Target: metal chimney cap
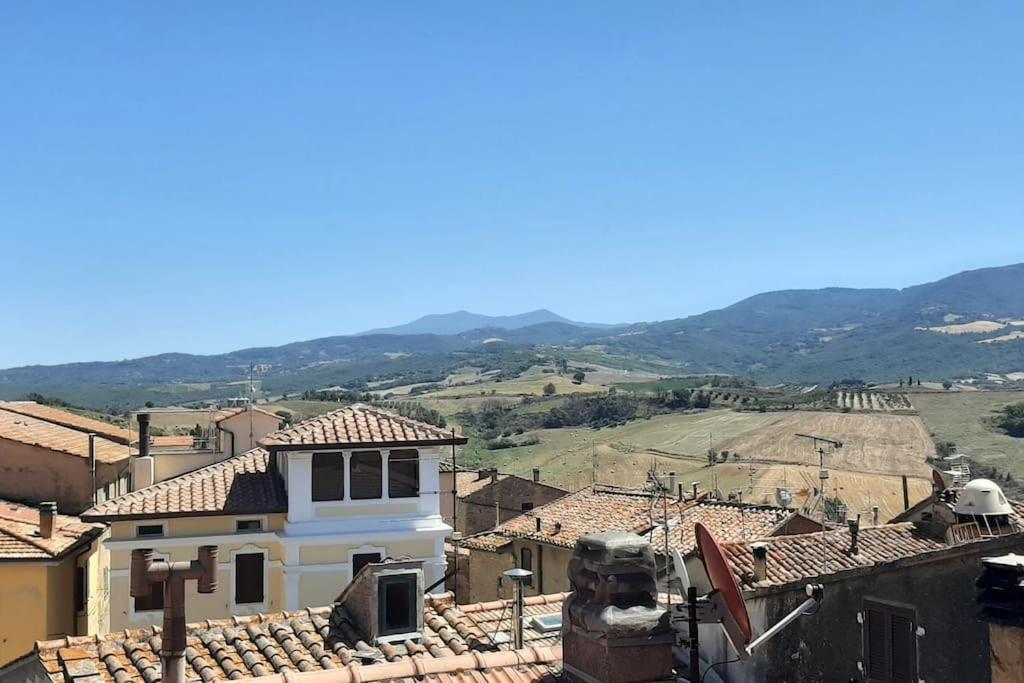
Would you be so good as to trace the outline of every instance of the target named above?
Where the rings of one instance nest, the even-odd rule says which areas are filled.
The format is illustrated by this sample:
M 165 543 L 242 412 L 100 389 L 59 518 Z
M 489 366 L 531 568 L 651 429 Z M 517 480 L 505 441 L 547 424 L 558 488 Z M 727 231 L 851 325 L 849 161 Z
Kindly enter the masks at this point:
M 533 576 L 532 571 L 521 568 L 514 568 L 504 572 L 503 575 L 515 582 L 521 582 Z

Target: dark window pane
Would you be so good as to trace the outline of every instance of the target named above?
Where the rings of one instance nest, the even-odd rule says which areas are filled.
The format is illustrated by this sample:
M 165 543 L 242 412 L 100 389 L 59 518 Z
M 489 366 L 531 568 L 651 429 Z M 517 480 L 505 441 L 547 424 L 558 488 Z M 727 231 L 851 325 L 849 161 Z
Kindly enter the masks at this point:
M 142 598 L 135 598 L 135 612 L 159 610 L 163 609 L 164 603 L 164 582 L 152 584 L 150 595 Z
M 81 612 L 85 610 L 86 606 L 86 569 L 83 567 L 76 567 L 75 571 L 74 600 L 76 612 Z
M 380 562 L 382 558 L 379 553 L 358 553 L 353 555 L 352 564 L 352 575 L 353 577 L 367 564 Z
M 263 603 L 264 598 L 263 589 L 264 553 L 251 553 L 235 555 L 235 604 Z
M 416 497 L 419 493 L 419 465 L 418 452 L 414 450 L 394 450 L 389 453 L 389 497 L 393 498 Z
M 521 510 L 524 512 L 534 509 L 534 503 L 530 501 L 525 501 L 521 503 Z
M 158 524 L 156 525 L 141 525 L 136 528 L 136 537 L 159 537 L 163 536 L 163 526 Z
M 236 531 L 243 532 L 262 531 L 262 520 L 240 520 L 236 522 Z
M 416 629 L 417 621 L 415 611 L 418 607 L 416 597 L 417 583 L 416 576 L 412 574 L 381 576 L 378 583 L 378 613 L 380 621 L 380 635 L 410 632 Z
M 520 554 L 520 568 L 531 571 L 533 570 L 532 550 L 528 548 L 522 548 Z M 533 585 L 532 575 L 524 580 L 524 585 L 529 586 Z
M 344 461 L 341 453 L 314 453 L 312 463 L 312 501 L 334 501 L 343 499 L 344 487 Z
M 368 499 L 377 499 L 382 497 L 382 462 L 380 452 L 376 451 L 353 452 L 350 459 L 351 467 L 351 498 L 355 500 Z

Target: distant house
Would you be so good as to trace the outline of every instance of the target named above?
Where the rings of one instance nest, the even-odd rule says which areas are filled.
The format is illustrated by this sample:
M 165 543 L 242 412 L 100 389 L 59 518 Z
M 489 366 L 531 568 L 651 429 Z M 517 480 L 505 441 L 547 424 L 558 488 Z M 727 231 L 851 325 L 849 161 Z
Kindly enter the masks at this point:
M 37 508 L 0 500 L 0 667 L 30 651 L 35 641 L 63 635 L 81 635 L 109 630 L 106 556 L 99 542 L 106 530 L 103 524 L 85 523 L 75 517 L 57 513 L 55 504 L 47 503 Z
M 54 500 L 61 511 L 77 514 L 92 506 L 129 490 L 129 438 L 127 430 L 101 421 L 80 416 L 63 410 L 26 401 L 0 402 L 0 497 L 34 504 Z M 95 434 L 90 451 L 90 433 Z
M 493 529 L 464 539 L 459 546 L 468 552 L 468 578 L 459 584 L 470 586 L 468 599 L 483 600 L 509 596 L 510 588 L 502 573 L 516 566 L 534 572 L 526 591 L 530 594 L 568 590 L 567 566 L 577 540 L 584 535 L 609 531 L 627 532 L 643 536 L 650 541 L 659 560 L 660 572 L 667 576 L 670 560 L 664 549 L 687 552 L 694 547 L 693 526 L 698 521 L 710 527 L 722 538 L 739 539 L 804 532 L 821 528 L 817 523 L 790 509 L 772 506 L 708 501 L 701 498 L 668 498 L 646 491 L 598 485 L 563 497 L 518 516 Z
M 221 618 L 231 615 L 286 610 L 331 602 L 364 565 L 388 558 L 407 557 L 423 561 L 426 588 L 434 591 L 445 572 L 444 540 L 451 530 L 441 519 L 439 503 L 439 463 L 441 452 L 466 443 L 463 436 L 368 406 L 353 405 L 271 433 L 260 439 L 260 447 L 134 491 L 92 508 L 82 517 L 111 524 L 110 538 L 105 542 L 111 561 L 111 625 L 117 629 L 160 622 L 163 596 L 157 591 L 150 599 L 131 599 L 128 590 L 130 551 L 136 548 L 153 548 L 158 558 L 195 559 L 199 545 L 218 545 L 222 591 L 212 595 L 190 594 L 187 611 L 194 618 Z M 142 466 L 158 468 L 160 459 L 174 456 L 150 451 L 151 463 Z
M 532 480 L 510 474 L 499 473 L 496 469 L 487 469 L 474 473 L 473 477 L 461 477 L 458 482 L 456 509 L 457 515 L 455 528 L 466 536 L 490 529 L 524 513 L 547 504 L 569 494 L 566 490 L 540 482 L 540 469 L 534 469 Z
M 726 558 L 743 591 L 754 634 L 760 633 L 806 598 L 805 585 L 811 582 L 824 584 L 824 599 L 812 618 L 798 619 L 745 662 L 721 664 L 716 670 L 726 682 L 753 682 L 772 680 L 963 681 L 990 681 L 990 635 L 988 625 L 977 619 L 975 581 L 982 572 L 982 558 L 1024 550 L 1024 504 L 1003 500 L 1006 506 L 986 531 L 964 529 L 975 521 L 935 515 L 922 519 L 936 505 L 952 512 L 973 482 L 963 489 L 948 490 L 907 511 L 915 520 L 861 528 L 855 523 L 847 529 L 722 544 Z M 735 659 L 718 626 L 701 626 L 700 642 L 709 662 Z M 698 557 L 686 561 L 691 580 L 704 588 L 708 584 Z M 1013 671 L 1011 680 L 1024 680 L 1018 649 L 1016 664 L 1004 662 Z M 994 498 L 1003 494 L 989 481 L 982 485 Z

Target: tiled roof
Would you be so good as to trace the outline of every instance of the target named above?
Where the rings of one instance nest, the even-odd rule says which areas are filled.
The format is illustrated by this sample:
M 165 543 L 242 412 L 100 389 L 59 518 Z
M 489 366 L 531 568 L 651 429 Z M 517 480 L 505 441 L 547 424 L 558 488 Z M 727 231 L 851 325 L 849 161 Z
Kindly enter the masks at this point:
M 343 607 L 337 606 L 201 622 L 187 626 L 186 679 L 203 681 L 249 679 L 290 671 L 337 670 L 339 683 L 361 681 L 501 682 L 554 682 L 560 666 L 560 631 L 544 633 L 533 629 L 527 620 L 524 632 L 524 650 L 508 652 L 509 601 L 455 606 L 449 595 L 427 597 L 424 606 L 424 639 L 376 646 L 365 642 Z M 95 683 L 139 681 L 154 683 L 160 680 L 160 627 L 155 627 L 100 636 L 75 636 L 37 643 L 34 653 L 55 683 Z M 567 593 L 525 598 L 525 616 L 559 613 Z
M 0 500 L 0 562 L 14 560 L 50 560 L 58 558 L 85 543 L 102 534 L 105 528 L 102 524 L 88 523 L 82 522 L 78 517 L 58 514 L 55 519 L 53 533 L 49 539 L 40 537 L 39 511 L 35 508 L 11 502 Z
M 233 408 L 220 411 L 217 416 L 216 423 L 218 424 L 228 419 L 249 411 L 249 407 L 242 407 L 240 408 Z M 253 411 L 258 412 L 276 419 L 282 421 L 281 417 L 264 409 L 263 409 L 254 406 Z
M 274 432 L 261 440 L 260 445 L 274 449 L 324 445 L 341 447 L 354 446 L 423 445 L 444 445 L 453 443 L 452 432 L 375 408 L 357 404 L 306 420 L 291 427 Z M 454 443 L 461 444 L 466 442 L 465 437 L 456 435 Z
M 456 465 L 449 460 L 441 460 L 439 463 L 439 472 L 453 472 L 468 473 L 476 471 L 457 465 Z
M 617 531 L 644 534 L 661 518 L 661 507 L 652 508 L 656 497 L 642 491 L 596 486 L 563 497 L 503 523 L 493 531 L 467 538 L 462 542 L 464 547 L 490 550 L 501 546 L 495 534 L 509 538 L 525 538 L 548 544 L 571 548 L 582 535 L 603 531 Z M 694 504 L 693 500 L 680 503 L 674 500 L 668 504 L 669 518 L 676 518 L 681 510 Z M 541 519 L 540 530 L 537 529 L 537 519 Z M 651 516 L 654 512 L 653 525 Z
M 287 511 L 287 499 L 280 477 L 269 465 L 269 453 L 264 449 L 258 448 L 248 452 L 104 502 L 83 513 L 82 518 L 92 520 L 106 520 L 230 514 L 249 514 Z
M 844 571 L 887 564 L 902 559 L 952 548 L 942 540 L 929 537 L 915 529 L 914 523 L 904 522 L 860 529 L 857 555 L 850 554 L 850 535 L 848 530 L 825 531 L 824 554 L 828 575 Z M 768 547 L 766 580 L 759 582 L 753 581 L 753 556 L 750 542 L 722 543 L 726 558 L 743 587 L 750 589 L 806 582 L 822 575 L 823 564 L 822 533 L 812 533 L 786 536 L 778 536 L 762 540 Z
M 686 553 L 694 549 L 696 545 L 694 530 L 696 523 L 701 523 L 719 540 L 737 541 L 757 539 L 768 536 L 781 524 L 795 515 L 794 511 L 785 508 L 762 505 L 750 505 L 738 503 L 704 501 L 679 511 L 674 519 L 670 516 L 668 539 L 670 549 Z M 665 526 L 660 526 L 651 534 L 651 542 L 656 552 L 664 548 L 665 538 Z
M 89 457 L 88 436 L 86 432 L 52 423 L 45 420 L 0 408 L 0 438 L 31 445 L 76 456 Z M 107 463 L 118 462 L 129 457 L 128 447 L 98 436 L 95 440 L 95 449 L 97 461 Z
M 117 443 L 128 445 L 130 437 L 129 430 L 107 422 L 86 417 L 54 407 L 41 404 L 31 401 L 5 401 L 0 403 L 0 409 L 33 417 L 52 423 L 87 433 L 91 432 Z

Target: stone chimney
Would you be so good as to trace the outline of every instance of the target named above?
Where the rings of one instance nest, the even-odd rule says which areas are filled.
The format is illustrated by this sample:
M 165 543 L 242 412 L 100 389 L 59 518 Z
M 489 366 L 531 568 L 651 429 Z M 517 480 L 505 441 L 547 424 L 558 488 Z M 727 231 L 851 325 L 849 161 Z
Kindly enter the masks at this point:
M 673 492 L 676 488 L 676 472 L 672 471 L 668 473 L 668 479 L 666 488 L 669 493 Z
M 57 512 L 57 502 L 42 502 L 39 507 L 39 533 L 41 538 L 48 539 L 52 537 L 55 527 L 55 520 Z
M 872 526 L 879 526 L 880 516 L 880 510 L 879 506 L 875 505 L 872 508 Z
M 648 541 L 636 535 L 621 533 L 600 533 L 582 537 L 577 542 L 568 570 L 572 593 L 563 606 L 563 668 L 565 679 L 574 683 L 641 683 L 673 679 L 673 635 L 666 610 L 658 606 L 654 551 Z
M 533 468 L 532 473 L 533 481 L 539 483 L 540 481 L 540 469 L 538 468 Z
M 860 517 L 859 515 L 855 518 L 850 518 L 846 520 L 850 535 L 850 545 L 848 551 L 850 555 L 855 555 L 859 554 L 859 545 L 858 545 L 860 526 Z
M 490 477 L 491 483 L 496 483 L 498 480 L 498 471 L 495 467 L 490 470 Z
M 753 576 L 755 582 L 760 582 L 767 579 L 768 544 L 764 543 L 753 543 L 751 546 L 753 557 Z
M 695 500 L 698 496 L 699 484 L 698 480 L 691 483 L 693 497 L 694 497 Z

